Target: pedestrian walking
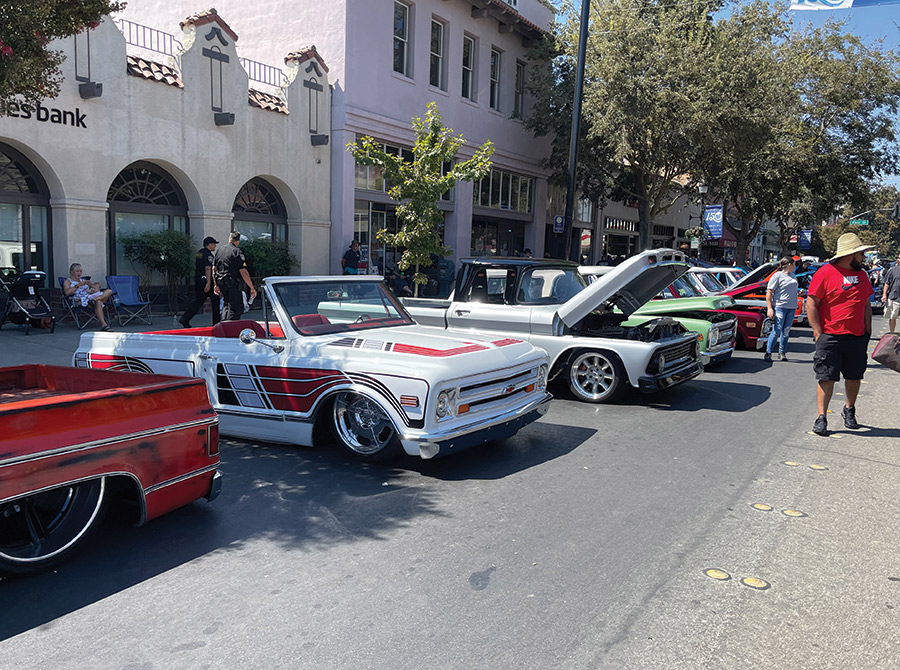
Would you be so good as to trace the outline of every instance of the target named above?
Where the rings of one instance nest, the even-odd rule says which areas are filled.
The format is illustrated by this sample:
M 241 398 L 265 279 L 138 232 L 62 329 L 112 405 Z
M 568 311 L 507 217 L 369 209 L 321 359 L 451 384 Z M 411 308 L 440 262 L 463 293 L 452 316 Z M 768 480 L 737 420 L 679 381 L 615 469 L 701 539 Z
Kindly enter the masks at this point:
M 867 273 L 863 270 L 864 252 L 875 247 L 863 244 L 855 233 L 846 233 L 839 237 L 835 256 L 813 276 L 808 292 L 806 311 L 815 342 L 814 369 L 817 382 L 817 403 L 818 415 L 812 430 L 816 435 L 827 435 L 827 409 L 836 383 L 843 375 L 845 392 L 845 405 L 841 413 L 846 428 L 856 429 L 861 427 L 856 418 L 855 404 L 867 363 L 867 345 L 871 334 L 872 316 L 870 297 L 873 292 Z
M 235 231 L 229 235 L 229 243 L 216 249 L 214 256 L 213 277 L 215 295 L 221 296 L 224 301 L 224 308 L 221 316 L 223 321 L 239 320 L 244 311 L 243 292 L 243 285 L 249 286 L 251 301 L 256 297 L 257 292 L 253 285 L 247 268 L 245 256 L 239 248 L 241 236 L 239 232 Z
M 182 316 L 179 321 L 184 328 L 191 328 L 190 321 L 202 308 L 207 299 L 211 300 L 212 312 L 212 326 L 221 321 L 219 298 L 213 291 L 213 281 L 212 272 L 214 260 L 214 255 L 218 242 L 215 238 L 208 236 L 203 240 L 203 247 L 199 249 L 195 257 L 194 292 L 194 302 Z
M 358 241 L 354 239 L 350 244 L 348 249 L 342 258 L 341 263 L 343 274 L 358 274 L 358 268 L 360 260 L 360 255 L 359 250 L 360 246 Z
M 787 361 L 786 348 L 791 327 L 794 319 L 797 306 L 798 288 L 798 280 L 792 275 L 796 268 L 796 261 L 790 257 L 784 257 L 779 262 L 778 268 L 769 279 L 766 292 L 767 316 L 774 322 L 768 338 L 764 359 L 770 362 L 777 345 L 780 361 Z
M 897 261 L 887 272 L 882 272 L 883 290 L 882 301 L 884 305 L 884 313 L 889 322 L 889 332 L 896 332 L 897 321 L 900 316 L 900 256 Z

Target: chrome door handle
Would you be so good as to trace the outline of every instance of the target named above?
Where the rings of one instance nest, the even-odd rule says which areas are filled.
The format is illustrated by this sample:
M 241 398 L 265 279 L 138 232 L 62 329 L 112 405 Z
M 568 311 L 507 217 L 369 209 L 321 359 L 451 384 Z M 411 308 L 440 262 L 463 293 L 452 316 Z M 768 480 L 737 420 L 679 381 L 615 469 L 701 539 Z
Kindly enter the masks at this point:
M 200 355 L 199 353 L 199 358 L 203 360 L 217 360 L 217 356 L 206 354 L 201 353 Z
M 466 310 L 458 309 L 456 311 L 457 316 L 466 316 L 470 314 L 470 310 Z

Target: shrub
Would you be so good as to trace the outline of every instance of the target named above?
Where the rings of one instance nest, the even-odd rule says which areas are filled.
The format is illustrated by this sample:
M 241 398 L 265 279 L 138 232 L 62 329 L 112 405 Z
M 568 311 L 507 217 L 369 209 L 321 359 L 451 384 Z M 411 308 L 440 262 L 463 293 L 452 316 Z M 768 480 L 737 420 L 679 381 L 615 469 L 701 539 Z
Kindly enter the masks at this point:
M 152 275 L 155 271 L 165 277 L 170 312 L 178 309 L 177 301 L 179 284 L 181 280 L 191 275 L 194 269 L 194 244 L 191 236 L 183 232 L 172 230 L 156 232 L 146 232 L 136 235 L 121 238 L 125 257 L 132 261 L 141 279 L 141 288 L 146 291 L 150 286 Z
M 291 253 L 288 242 L 260 238 L 240 243 L 240 248 L 244 253 L 247 260 L 250 275 L 255 278 L 262 278 L 271 276 L 290 275 L 294 267 L 299 267 L 299 262 L 295 255 Z

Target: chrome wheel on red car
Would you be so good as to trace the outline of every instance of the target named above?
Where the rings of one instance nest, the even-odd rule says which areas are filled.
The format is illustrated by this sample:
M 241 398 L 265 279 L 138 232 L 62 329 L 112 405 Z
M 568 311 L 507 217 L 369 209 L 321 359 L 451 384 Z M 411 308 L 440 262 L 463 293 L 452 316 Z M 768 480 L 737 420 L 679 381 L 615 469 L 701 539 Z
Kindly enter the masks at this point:
M 598 351 L 587 351 L 575 356 L 569 365 L 568 376 L 569 388 L 579 400 L 596 403 L 606 402 L 614 397 L 620 388 L 623 374 L 621 364 L 614 356 Z
M 105 496 L 105 478 L 101 478 L 63 486 L 0 503 L 0 574 L 13 576 L 33 574 L 47 569 L 68 557 L 99 519 Z
M 336 396 L 333 406 L 333 431 L 341 446 L 357 459 L 368 461 L 382 461 L 394 456 L 400 452 L 399 440 L 393 423 L 381 406 L 370 398 L 351 392 L 342 392 Z

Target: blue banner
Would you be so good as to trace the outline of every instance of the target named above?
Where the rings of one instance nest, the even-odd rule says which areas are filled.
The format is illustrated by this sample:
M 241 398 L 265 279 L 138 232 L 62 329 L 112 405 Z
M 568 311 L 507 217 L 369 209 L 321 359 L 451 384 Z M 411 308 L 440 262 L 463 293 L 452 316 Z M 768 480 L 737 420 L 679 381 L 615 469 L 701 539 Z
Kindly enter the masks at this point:
M 870 7 L 893 4 L 900 4 L 900 0 L 791 0 L 790 10 L 824 10 L 845 9 L 865 7 Z
M 799 231 L 798 242 L 798 248 L 801 250 L 808 250 L 811 248 L 812 238 L 812 229 L 802 229 Z
M 704 224 L 708 237 L 716 239 L 723 237 L 723 205 L 706 206 L 703 214 Z

